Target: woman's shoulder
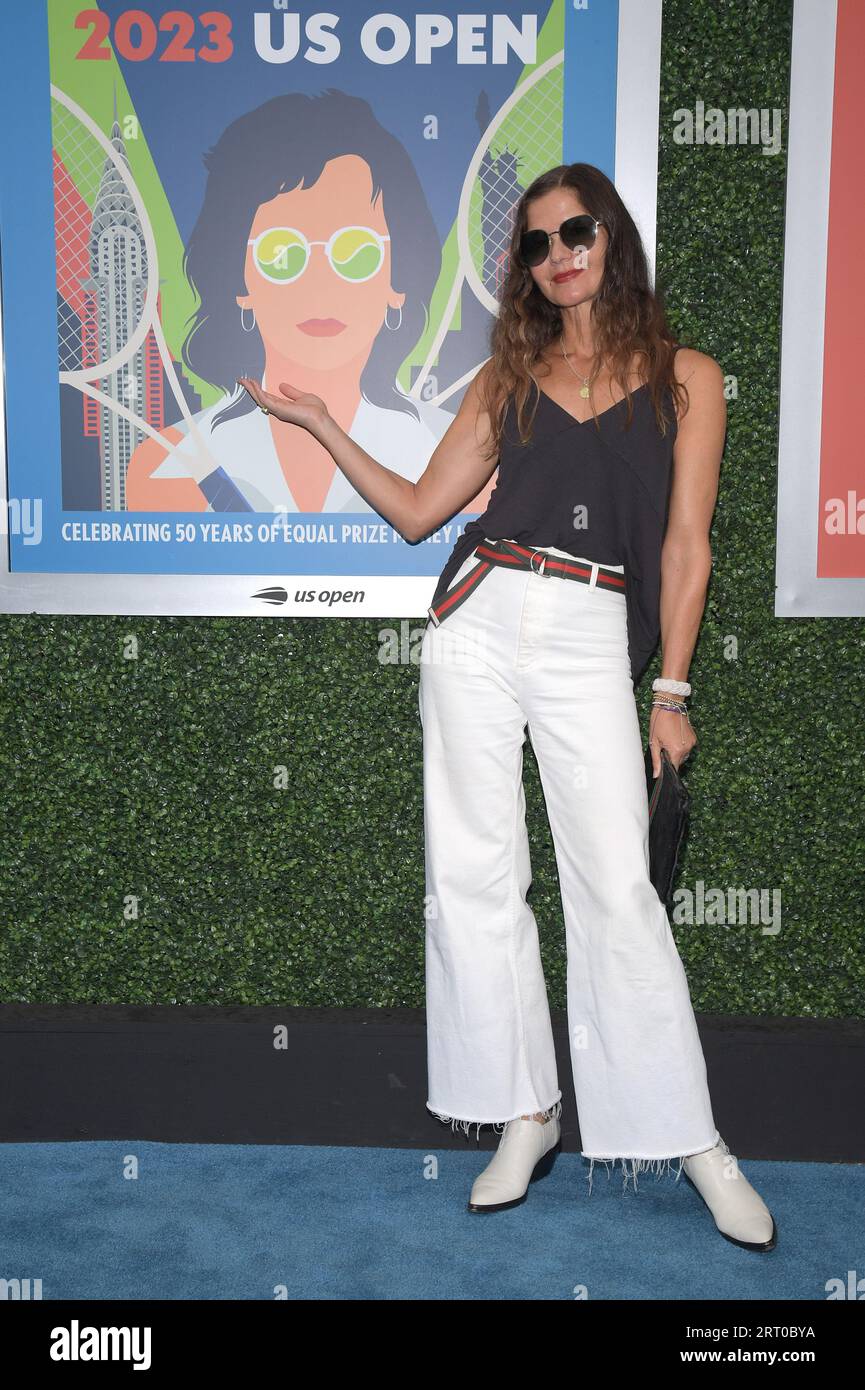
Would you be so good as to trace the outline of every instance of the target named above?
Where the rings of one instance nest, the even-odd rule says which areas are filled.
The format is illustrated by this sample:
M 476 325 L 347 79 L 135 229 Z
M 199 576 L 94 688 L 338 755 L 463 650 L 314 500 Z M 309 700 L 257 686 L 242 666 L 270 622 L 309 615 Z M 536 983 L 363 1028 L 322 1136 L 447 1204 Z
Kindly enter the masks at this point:
M 230 472 L 239 448 L 248 451 L 265 440 L 266 418 L 261 411 L 254 409 L 226 421 L 216 428 L 217 415 L 230 404 L 230 396 L 226 395 L 210 405 L 172 423 L 163 433 L 166 444 L 153 440 L 143 442 L 135 453 L 146 450 L 148 463 L 152 463 L 161 452 L 163 456 L 158 466 L 152 468 L 150 476 L 162 478 L 188 476 L 188 469 L 184 461 L 188 448 L 188 439 L 194 427 L 197 436 L 206 441 L 207 450 Z
M 673 362 L 674 375 L 678 384 L 695 386 L 700 389 L 710 389 L 719 383 L 723 387 L 724 377 L 722 369 L 717 361 L 707 354 L 696 349 L 680 345 L 675 352 Z
M 693 348 L 680 345 L 675 350 L 673 361 L 673 376 L 678 386 L 685 389 L 674 392 L 670 386 L 669 393 L 673 399 L 677 426 L 681 426 L 696 402 L 698 408 L 692 419 L 726 410 L 724 373 L 718 362 L 709 355 Z

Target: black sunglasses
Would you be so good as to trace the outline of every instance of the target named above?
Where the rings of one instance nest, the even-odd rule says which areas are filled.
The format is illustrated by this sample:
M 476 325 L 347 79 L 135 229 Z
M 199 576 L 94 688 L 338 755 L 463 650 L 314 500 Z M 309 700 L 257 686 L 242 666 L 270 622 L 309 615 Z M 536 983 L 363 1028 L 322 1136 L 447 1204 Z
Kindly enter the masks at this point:
M 521 235 L 519 243 L 519 257 L 527 267 L 539 266 L 549 255 L 552 236 L 558 235 L 569 250 L 574 250 L 581 245 L 588 249 L 594 245 L 598 228 L 603 222 L 589 215 L 580 215 L 564 220 L 557 232 L 548 233 L 542 229 L 527 231 Z

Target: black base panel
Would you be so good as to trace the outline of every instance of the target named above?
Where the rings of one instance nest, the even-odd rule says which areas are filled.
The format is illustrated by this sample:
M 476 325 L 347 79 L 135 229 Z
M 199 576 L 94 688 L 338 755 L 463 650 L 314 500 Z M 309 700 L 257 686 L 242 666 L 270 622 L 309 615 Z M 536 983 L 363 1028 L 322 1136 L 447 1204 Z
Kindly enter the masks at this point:
M 496 1148 L 499 1136 L 488 1124 L 466 1136 L 427 1112 L 425 1013 L 420 1009 L 236 1008 L 0 1004 L 0 1142 L 135 1139 L 182 1143 L 246 1143 L 443 1148 Z M 716 1125 L 733 1152 L 741 1158 L 865 1163 L 865 1107 L 862 1103 L 865 1021 L 852 1019 L 825 1020 L 698 1015 Z M 572 1081 L 565 1012 L 552 1012 L 561 1089 L 563 1150 L 573 1152 L 581 1148 Z

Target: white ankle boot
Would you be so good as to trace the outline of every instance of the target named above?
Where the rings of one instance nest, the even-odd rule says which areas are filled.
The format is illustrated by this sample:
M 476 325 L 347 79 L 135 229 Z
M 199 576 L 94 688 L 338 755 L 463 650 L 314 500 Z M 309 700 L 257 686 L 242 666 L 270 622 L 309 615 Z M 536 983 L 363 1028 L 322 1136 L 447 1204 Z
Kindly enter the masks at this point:
M 492 1212 L 515 1206 L 525 1200 L 530 1183 L 543 1177 L 550 1171 L 560 1144 L 560 1120 L 553 1115 L 543 1123 L 533 1119 L 515 1119 L 506 1124 L 497 1150 L 490 1163 L 474 1181 L 467 1209 L 473 1212 Z
M 711 1211 L 718 1229 L 725 1238 L 735 1244 L 749 1250 L 766 1251 L 773 1249 L 776 1243 L 776 1228 L 774 1220 L 766 1205 L 741 1171 L 722 1138 L 714 1148 L 685 1158 L 682 1163 L 686 1175 L 696 1187 Z

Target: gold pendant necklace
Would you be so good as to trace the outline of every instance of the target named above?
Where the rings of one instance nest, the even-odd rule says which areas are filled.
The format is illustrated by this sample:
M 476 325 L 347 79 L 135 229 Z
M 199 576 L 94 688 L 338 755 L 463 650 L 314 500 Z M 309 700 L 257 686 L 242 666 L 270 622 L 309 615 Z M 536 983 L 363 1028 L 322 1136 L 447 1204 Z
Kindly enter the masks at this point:
M 597 370 L 592 377 L 585 377 L 578 373 L 570 362 L 569 358 L 564 346 L 564 336 L 562 333 L 561 340 L 562 355 L 573 374 L 584 383 L 578 394 L 584 399 L 589 399 L 591 392 L 591 385 L 599 373 Z

